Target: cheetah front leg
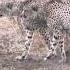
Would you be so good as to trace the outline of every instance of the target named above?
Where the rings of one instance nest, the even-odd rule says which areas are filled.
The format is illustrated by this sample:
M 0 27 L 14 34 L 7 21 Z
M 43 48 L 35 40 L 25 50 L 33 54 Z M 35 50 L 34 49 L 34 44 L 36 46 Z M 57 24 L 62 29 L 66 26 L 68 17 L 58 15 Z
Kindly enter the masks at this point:
M 27 59 L 28 56 L 31 48 L 32 40 L 33 32 L 29 30 L 26 30 L 26 40 L 25 45 L 25 49 L 21 56 L 17 56 L 16 59 L 18 60 Z

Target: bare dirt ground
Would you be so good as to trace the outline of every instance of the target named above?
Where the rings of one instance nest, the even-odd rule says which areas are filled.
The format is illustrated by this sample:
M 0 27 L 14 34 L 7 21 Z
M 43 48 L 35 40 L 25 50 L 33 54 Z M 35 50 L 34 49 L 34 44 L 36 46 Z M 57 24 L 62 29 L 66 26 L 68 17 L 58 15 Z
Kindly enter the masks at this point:
M 56 58 L 52 57 L 53 58 L 49 59 L 46 61 L 39 60 L 37 61 L 33 59 L 28 58 L 30 59 L 26 60 L 22 61 L 24 60 L 21 61 L 16 61 L 14 60 L 15 54 L 0 54 L 0 70 L 70 70 L 70 57 L 68 53 L 67 58 L 67 62 L 63 64 L 62 63 L 58 63 L 59 58 L 57 56 Z

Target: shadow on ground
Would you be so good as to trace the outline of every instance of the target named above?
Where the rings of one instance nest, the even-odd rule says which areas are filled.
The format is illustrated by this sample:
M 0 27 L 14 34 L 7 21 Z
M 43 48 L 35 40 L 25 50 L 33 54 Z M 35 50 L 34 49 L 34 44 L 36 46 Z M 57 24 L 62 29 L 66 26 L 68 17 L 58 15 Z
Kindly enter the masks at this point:
M 53 57 L 50 59 L 49 59 L 46 61 L 39 60 L 37 61 L 33 59 L 30 59 L 22 61 L 16 61 L 14 60 L 15 54 L 0 54 L 0 70 L 70 70 L 70 57 L 68 54 L 67 57 L 67 63 L 63 64 L 62 63 L 58 63 L 58 59 L 59 61 L 58 57 L 54 58 Z

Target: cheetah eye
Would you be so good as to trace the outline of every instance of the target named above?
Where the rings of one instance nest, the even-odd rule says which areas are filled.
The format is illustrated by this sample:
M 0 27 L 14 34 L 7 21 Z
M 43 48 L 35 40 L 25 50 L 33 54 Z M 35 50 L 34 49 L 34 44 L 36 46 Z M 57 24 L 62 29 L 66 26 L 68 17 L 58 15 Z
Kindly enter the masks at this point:
M 38 7 L 36 6 L 32 6 L 32 10 L 34 11 L 38 11 Z

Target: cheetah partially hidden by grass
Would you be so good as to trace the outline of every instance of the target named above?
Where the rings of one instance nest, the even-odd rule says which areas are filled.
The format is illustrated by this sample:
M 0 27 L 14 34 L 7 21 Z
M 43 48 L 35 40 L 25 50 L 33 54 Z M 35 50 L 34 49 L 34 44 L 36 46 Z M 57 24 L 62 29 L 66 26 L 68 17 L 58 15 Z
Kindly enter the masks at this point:
M 61 54 L 62 60 L 64 63 L 66 60 L 65 46 L 66 47 L 64 44 L 65 43 L 66 31 L 69 35 L 70 31 L 70 5 L 69 3 L 67 4 L 60 2 L 54 1 L 50 1 L 52 2 L 46 3 L 45 8 L 43 8 L 41 9 L 38 5 L 38 3 L 36 6 L 36 3 L 32 5 L 32 4 L 31 2 L 28 6 L 26 5 L 25 9 L 22 13 L 20 17 L 20 21 L 21 19 L 20 23 L 22 20 L 22 24 L 24 24 L 26 30 L 27 36 L 26 35 L 27 41 L 26 40 L 25 45 L 26 49 L 28 49 L 25 54 L 23 52 L 21 56 L 15 58 L 18 59 L 22 59 L 22 58 L 26 59 L 28 55 L 31 45 L 32 40 L 33 32 L 38 29 L 42 35 L 46 35 L 45 34 L 47 35 L 47 32 L 49 33 L 49 37 L 48 39 L 50 44 L 49 51 L 47 55 L 44 59 L 46 60 L 48 57 L 52 55 L 52 54 L 57 56 L 56 50 L 58 46 L 59 47 L 60 47 Z M 48 27 L 50 29 L 47 31 Z

